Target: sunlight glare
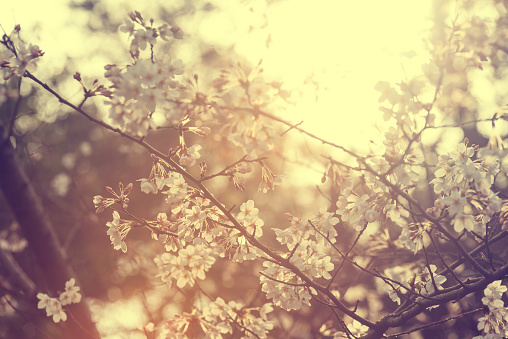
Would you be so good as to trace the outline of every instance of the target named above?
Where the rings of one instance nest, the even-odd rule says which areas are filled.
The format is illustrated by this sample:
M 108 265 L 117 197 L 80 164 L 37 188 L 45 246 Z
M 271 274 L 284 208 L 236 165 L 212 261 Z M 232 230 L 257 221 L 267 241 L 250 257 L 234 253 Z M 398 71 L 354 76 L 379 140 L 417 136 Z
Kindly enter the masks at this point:
M 112 334 L 114 333 L 120 333 L 126 330 L 132 330 L 131 335 L 128 337 L 132 339 L 143 337 L 141 333 L 136 333 L 136 329 L 140 328 L 146 324 L 148 320 L 146 316 L 146 313 L 143 302 L 140 297 L 134 296 L 128 299 L 115 300 L 114 302 L 108 303 L 96 301 L 97 302 L 92 302 L 91 309 L 92 310 L 94 319 L 100 332 L 108 335 L 104 337 L 110 339 L 125 338 L 125 336 L 118 336 Z
M 366 150 L 370 136 L 378 133 L 373 125 L 383 119 L 378 109 L 379 93 L 373 89 L 377 81 L 401 82 L 406 76 L 421 74 L 421 65 L 430 59 L 424 49 L 423 39 L 431 23 L 430 17 L 431 1 L 411 2 L 401 0 L 348 2 L 322 0 L 313 2 L 294 0 L 286 0 L 269 4 L 264 0 L 256 0 L 238 3 L 215 0 L 210 2 L 214 9 L 203 14 L 202 20 L 193 21 L 199 24 L 199 35 L 208 43 L 227 47 L 234 44 L 234 50 L 249 61 L 251 65 L 256 65 L 261 58 L 266 81 L 283 81 L 287 89 L 293 89 L 293 105 L 284 117 L 293 123 L 304 121 L 301 127 L 330 141 Z M 416 55 L 412 60 L 402 57 L 403 53 L 414 51 Z
M 271 43 L 263 54 L 263 67 L 267 76 L 282 79 L 288 88 L 300 86 L 301 94 L 287 118 L 295 123 L 304 120 L 302 127 L 331 141 L 346 145 L 367 146 L 368 138 L 376 132 L 373 126 L 382 116 L 378 110 L 379 93 L 373 89 L 378 81 L 400 82 L 406 78 L 401 64 L 406 62 L 400 53 L 415 51 L 417 55 L 423 54 L 425 28 L 431 24 L 428 18 L 431 1 L 409 2 L 401 0 L 356 2 L 322 1 L 309 2 L 308 1 L 282 1 L 269 8 L 267 29 L 270 34 Z M 250 44 L 244 41 L 240 49 L 245 57 L 259 54 L 260 44 Z M 409 64 L 404 64 L 405 72 L 419 74 L 421 63 L 429 60 L 424 57 L 422 62 L 412 62 L 418 69 L 411 68 Z M 319 88 L 312 89 L 301 84 L 312 74 Z

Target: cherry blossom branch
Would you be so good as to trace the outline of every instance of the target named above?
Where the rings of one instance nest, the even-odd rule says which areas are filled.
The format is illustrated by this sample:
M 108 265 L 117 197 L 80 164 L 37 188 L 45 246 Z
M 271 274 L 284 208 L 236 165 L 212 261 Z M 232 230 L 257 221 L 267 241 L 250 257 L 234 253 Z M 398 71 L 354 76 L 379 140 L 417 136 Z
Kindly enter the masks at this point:
M 317 229 L 315 229 L 330 245 L 343 259 L 343 263 L 345 261 L 349 262 L 352 266 L 356 267 L 362 271 L 380 279 L 391 286 L 393 290 L 395 288 L 390 284 L 392 283 L 397 285 L 409 292 L 409 293 L 421 298 L 433 300 L 433 297 L 423 295 L 414 291 L 410 289 L 406 286 L 399 282 L 390 278 L 382 276 L 379 272 L 370 270 L 360 265 L 354 261 L 350 259 L 338 249 L 336 245 L 332 243 L 330 239 Z M 326 287 L 329 288 L 336 275 L 336 271 L 330 282 Z
M 305 282 L 307 286 L 314 288 L 322 294 L 328 297 L 335 305 L 337 309 L 363 324 L 371 328 L 371 332 L 382 333 L 381 331 L 386 324 L 390 325 L 389 321 L 381 321 L 374 324 L 363 318 L 347 308 L 333 295 L 329 289 L 316 283 L 302 272 L 287 258 L 285 258 L 274 252 L 258 241 L 252 234 L 248 233 L 245 229 L 233 216 L 230 211 L 223 206 L 203 184 L 201 180 L 195 178 L 177 163 L 173 160 L 171 156 L 164 154 L 154 148 L 144 141 L 144 138 L 137 138 L 105 123 L 89 115 L 78 106 L 73 105 L 61 97 L 48 86 L 44 84 L 27 72 L 26 76 L 33 80 L 58 98 L 58 100 L 86 117 L 91 121 L 124 137 L 140 145 L 146 149 L 151 153 L 167 161 L 171 168 L 182 175 L 191 182 L 202 192 L 203 196 L 211 201 L 225 216 L 242 235 L 254 246 L 260 249 L 280 265 L 289 269 Z M 481 281 L 491 278 L 499 272 L 491 274 L 485 270 L 473 259 L 456 239 L 440 224 L 440 220 L 435 219 L 426 213 L 421 206 L 414 201 L 408 194 L 395 185 L 390 183 L 386 178 L 386 174 L 380 175 L 374 171 L 357 155 L 341 146 L 333 144 L 280 119 L 257 109 L 253 109 L 257 114 L 266 116 L 274 120 L 287 125 L 311 137 L 324 143 L 340 149 L 360 160 L 365 165 L 367 170 L 380 178 L 380 181 L 386 185 L 416 207 L 420 211 L 421 216 L 434 223 L 439 230 L 455 243 L 461 253 L 484 277 Z M 470 287 L 470 283 L 455 291 L 440 293 L 439 297 L 447 293 L 466 291 Z M 401 313 L 401 315 L 422 306 L 418 304 L 413 305 L 410 309 Z
M 254 336 L 259 339 L 260 338 L 258 335 L 248 328 L 244 326 L 237 320 L 238 318 L 238 312 L 236 318 L 233 318 L 228 312 L 227 314 L 227 318 L 231 320 L 230 321 L 240 328 L 248 332 Z M 199 285 L 197 281 L 196 280 L 195 284 L 201 293 L 211 301 L 214 301 L 209 294 L 204 291 L 202 287 Z
M 30 73 L 26 71 L 25 76 L 29 78 L 37 83 L 54 96 L 63 104 L 69 107 L 83 115 L 89 120 L 130 140 L 145 148 L 150 153 L 155 155 L 168 162 L 171 167 L 190 181 L 202 192 L 204 197 L 210 200 L 233 224 L 236 229 L 253 245 L 277 261 L 279 265 L 286 267 L 294 273 L 311 287 L 330 298 L 339 310 L 362 324 L 372 328 L 375 324 L 354 313 L 344 306 L 331 291 L 315 282 L 298 269 L 293 263 L 272 251 L 267 247 L 261 243 L 252 235 L 248 233 L 245 229 L 227 209 L 215 197 L 203 184 L 199 179 L 197 179 L 185 170 L 170 157 L 157 150 L 143 140 L 136 138 L 131 135 L 109 125 L 91 116 L 86 112 L 63 98 L 46 84 L 41 81 Z M 353 153 L 338 145 L 337 147 L 349 153 Z
M 406 335 L 428 328 L 437 326 L 445 323 L 449 321 L 458 319 L 463 317 L 467 315 L 473 314 L 477 312 L 482 310 L 484 308 L 479 308 L 472 310 L 465 312 L 464 312 L 459 315 L 451 317 L 441 320 L 435 322 L 411 329 L 410 331 L 403 332 L 383 337 L 388 339 L 391 338 L 397 338 L 401 336 Z
M 487 285 L 496 280 L 503 279 L 508 272 L 508 264 L 506 264 L 497 271 L 490 275 L 491 276 L 481 278 L 477 281 L 466 284 L 466 287 L 461 287 L 455 290 L 445 292 L 435 296 L 436 301 L 426 300 L 422 300 L 420 304 L 413 306 L 399 314 L 390 314 L 382 318 L 380 321 L 376 322 L 376 326 L 368 332 L 367 336 L 361 337 L 364 339 L 378 339 L 385 333 L 388 328 L 398 327 L 416 316 L 427 308 L 436 305 L 445 303 L 452 300 L 458 300 L 469 294 L 485 288 Z
M 408 194 L 401 189 L 397 186 L 388 181 L 384 175 L 378 173 L 373 169 L 364 161 L 362 159 L 362 163 L 367 171 L 373 174 L 378 177 L 381 182 L 392 189 L 396 193 L 401 196 L 418 209 L 422 216 L 429 221 L 435 225 L 439 231 L 452 241 L 462 255 L 467 258 L 467 259 L 476 270 L 486 277 L 491 274 L 487 271 L 473 258 L 469 254 L 455 237 L 453 237 L 449 231 L 445 227 L 441 225 L 440 220 L 433 217 L 426 212 L 423 207 Z

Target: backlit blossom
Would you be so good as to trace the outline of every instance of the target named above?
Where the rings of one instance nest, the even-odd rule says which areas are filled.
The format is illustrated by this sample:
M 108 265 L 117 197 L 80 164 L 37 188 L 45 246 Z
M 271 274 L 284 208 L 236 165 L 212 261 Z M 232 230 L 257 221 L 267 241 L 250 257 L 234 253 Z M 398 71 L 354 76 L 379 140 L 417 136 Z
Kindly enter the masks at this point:
M 79 303 L 81 300 L 81 294 L 79 293 L 80 287 L 76 286 L 75 284 L 75 280 L 76 279 L 72 278 L 70 280 L 65 283 L 65 290 L 60 296 L 60 301 L 62 305 L 66 305 L 74 303 Z
M 215 261 L 215 259 L 211 254 L 211 249 L 199 246 L 188 245 L 186 248 L 180 249 L 176 255 L 165 252 L 161 255 L 157 256 L 154 260 L 159 270 L 158 277 L 159 277 L 170 286 L 174 280 L 179 288 L 182 288 L 188 284 L 191 288 L 196 283 L 197 279 L 203 280 L 205 278 L 205 274 L 211 267 Z
M 259 209 L 254 207 L 254 201 L 252 200 L 248 200 L 247 202 L 242 204 L 240 207 L 240 213 L 238 213 L 237 218 L 239 220 L 248 219 L 252 218 L 257 217 L 257 216 Z
M 127 250 L 126 244 L 124 240 L 131 228 L 130 222 L 120 219 L 120 215 L 117 211 L 113 211 L 113 220 L 105 225 L 109 227 L 107 233 L 110 237 L 111 242 L 113 245 L 115 250 L 121 249 L 125 254 Z
M 467 201 L 461 194 L 459 190 L 454 190 L 450 195 L 443 198 L 443 202 L 448 206 L 449 206 L 449 211 L 451 215 L 454 215 L 462 212 L 465 205 L 466 205 Z
M 38 306 L 37 304 L 38 309 L 45 309 L 47 317 L 52 317 L 52 320 L 56 323 L 61 321 L 65 322 L 67 319 L 67 315 L 64 310 L 62 306 L 64 306 L 75 303 L 79 303 L 81 300 L 81 295 L 79 292 L 79 287 L 75 285 L 75 280 L 76 279 L 72 278 L 65 283 L 65 291 L 61 293 L 59 298 L 52 298 L 48 295 L 43 293 L 38 293 L 37 298 L 39 299 Z

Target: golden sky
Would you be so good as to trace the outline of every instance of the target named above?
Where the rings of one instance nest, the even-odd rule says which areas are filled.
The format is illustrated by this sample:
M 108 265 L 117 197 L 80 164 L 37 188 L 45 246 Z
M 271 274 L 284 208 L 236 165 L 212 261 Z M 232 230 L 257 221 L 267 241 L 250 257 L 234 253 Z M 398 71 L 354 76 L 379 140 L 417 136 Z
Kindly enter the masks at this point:
M 431 1 L 418 1 L 390 0 L 384 1 L 286 0 L 267 5 L 266 0 L 231 1 L 227 0 L 208 1 L 217 8 L 212 11 L 199 10 L 191 16 L 183 17 L 178 22 L 188 37 L 198 37 L 207 43 L 227 47 L 235 44 L 235 51 L 255 65 L 262 57 L 264 73 L 271 80 L 282 80 L 288 89 L 298 89 L 297 102 L 287 114 L 288 119 L 295 123 L 305 120 L 302 127 L 341 144 L 353 143 L 360 146 L 366 142 L 365 136 L 374 133 L 372 126 L 380 117 L 377 100 L 380 94 L 374 90 L 375 82 L 382 80 L 396 83 L 405 78 L 402 66 L 409 75 L 418 74 L 422 63 L 428 61 L 427 55 L 420 53 L 424 48 L 425 29 L 430 26 L 429 16 Z M 117 60 L 107 60 L 106 54 L 94 53 L 91 57 L 89 51 L 113 46 L 99 34 L 84 36 L 82 28 L 89 24 L 89 16 L 85 11 L 70 10 L 67 0 L 52 0 L 51 5 L 38 0 L 6 0 L 7 4 L 0 14 L 0 23 L 8 33 L 15 23 L 21 24 L 26 39 L 39 45 L 46 54 L 39 64 L 54 73 L 66 62 L 66 56 L 75 57 L 86 55 L 86 59 L 77 61 L 76 67 L 83 75 L 96 76 L 102 74 L 104 65 Z M 120 21 L 130 10 L 137 9 L 147 17 L 153 15 L 154 3 L 141 5 L 137 1 L 102 1 L 98 9 L 110 13 L 111 19 Z M 182 60 L 196 55 L 195 46 L 190 39 L 180 46 Z M 79 87 L 65 85 L 60 88 L 69 96 L 80 95 Z M 311 75 L 319 84 L 318 102 L 313 84 L 304 85 L 304 80 Z M 422 58 L 405 59 L 401 53 L 415 51 Z M 186 1 L 169 1 L 175 9 Z M 205 1 L 196 1 L 198 9 L 204 7 Z M 125 45 L 125 41 L 117 41 L 118 46 Z M 269 34 L 271 43 L 266 43 Z

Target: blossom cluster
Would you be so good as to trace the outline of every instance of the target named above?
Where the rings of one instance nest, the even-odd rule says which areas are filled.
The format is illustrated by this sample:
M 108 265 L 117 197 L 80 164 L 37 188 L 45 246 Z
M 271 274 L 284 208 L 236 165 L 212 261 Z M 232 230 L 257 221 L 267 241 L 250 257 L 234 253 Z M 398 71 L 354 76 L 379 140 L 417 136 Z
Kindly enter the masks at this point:
M 170 101 L 179 96 L 178 88 L 180 84 L 175 77 L 184 73 L 182 60 L 173 60 L 169 54 L 161 52 L 154 55 L 153 48 L 159 38 L 166 41 L 170 38 L 182 38 L 182 31 L 177 27 L 169 27 L 166 23 L 158 27 L 153 27 L 153 19 L 150 20 L 150 24 L 146 23 L 139 12 L 133 12 L 120 28 L 120 31 L 128 33 L 133 37 L 130 50 L 135 62 L 131 65 L 123 66 L 112 64 L 105 66 L 105 77 L 112 83 L 109 87 L 108 95 L 111 99 L 106 103 L 110 106 L 110 117 L 114 124 L 128 132 L 140 136 L 145 136 L 149 129 L 156 128 L 153 116 L 157 108 L 162 109 L 171 106 Z M 152 52 L 150 59 L 140 59 L 140 50 L 145 50 L 149 46 Z
M 351 335 L 358 338 L 367 333 L 368 329 L 368 327 L 362 324 L 355 320 L 351 324 L 347 326 L 348 328 L 348 332 L 350 333 L 346 333 L 341 331 L 334 332 L 333 339 L 349 339 Z
M 273 304 L 287 310 L 298 310 L 304 305 L 310 305 L 311 294 L 316 294 L 316 291 L 311 287 L 306 286 L 306 283 L 297 272 L 298 271 L 305 275 L 309 279 L 316 278 L 323 278 L 328 280 L 332 278 L 329 272 L 334 269 L 334 265 L 331 261 L 331 257 L 322 252 L 322 247 L 314 241 L 307 240 L 303 240 L 292 249 L 294 250 L 288 255 L 288 260 L 296 269 L 296 270 L 267 261 L 263 262 L 264 269 L 261 273 L 260 281 L 262 285 L 262 291 L 265 292 L 268 299 L 273 299 Z
M 215 249 L 216 253 L 221 257 L 230 259 L 236 262 L 242 262 L 246 260 L 253 260 L 259 257 L 262 252 L 250 244 L 246 236 L 237 229 L 230 229 L 225 232 L 225 237 L 219 240 Z M 254 205 L 254 200 L 250 200 L 240 205 L 240 212 L 238 213 L 236 218 L 248 235 L 258 238 L 263 235 L 263 228 L 264 222 L 258 215 L 259 210 Z
M 196 283 L 197 279 L 201 280 L 205 279 L 205 273 L 211 268 L 215 261 L 215 258 L 211 254 L 212 250 L 203 246 L 198 246 L 188 245 L 187 247 L 180 249 L 176 255 L 166 252 L 156 257 L 154 260 L 157 265 L 159 272 L 157 275 L 159 277 L 170 286 L 172 285 L 172 280 L 176 280 L 176 283 L 179 288 L 183 288 L 187 285 L 191 287 Z
M 428 295 L 434 293 L 437 289 L 441 288 L 443 283 L 448 279 L 443 276 L 436 273 L 437 267 L 431 264 L 427 267 L 416 277 L 415 284 L 420 289 L 419 292 L 422 295 Z
M 393 191 L 394 189 L 411 193 L 421 179 L 421 165 L 423 158 L 421 154 L 411 148 L 408 148 L 407 140 L 400 128 L 390 127 L 383 142 L 384 152 L 382 156 L 373 156 L 359 162 L 359 172 L 351 171 L 343 176 L 341 183 L 341 193 L 336 204 L 337 208 L 336 213 L 342 221 L 352 225 L 358 231 L 365 229 L 370 223 L 385 223 L 389 221 L 402 229 L 399 238 L 399 245 L 416 251 L 420 248 L 418 242 L 410 238 L 412 223 L 409 217 L 410 211 L 405 199 L 397 198 Z M 365 189 L 357 192 L 355 188 L 361 183 Z
M 325 208 L 321 208 L 312 219 L 308 219 L 305 223 L 302 219 L 287 213 L 285 215 L 290 223 L 290 226 L 284 229 L 272 228 L 275 233 L 276 233 L 277 239 L 282 245 L 286 245 L 289 250 L 293 250 L 295 246 L 303 240 L 315 239 L 313 240 L 320 244 L 325 248 L 329 246 L 328 241 L 331 243 L 335 243 L 338 234 L 335 228 L 339 221 L 339 220 L 332 212 L 327 212 Z M 329 239 L 326 242 L 325 239 Z
M 226 257 L 238 262 L 256 259 L 261 252 L 250 244 L 246 236 L 260 237 L 263 233 L 262 228 L 264 222 L 257 214 L 258 209 L 254 207 L 254 201 L 250 200 L 241 205 L 236 220 L 247 234 L 234 227 L 232 222 L 222 213 L 218 207 L 210 204 L 210 200 L 201 196 L 200 191 L 188 185 L 181 174 L 170 170 L 169 164 L 158 158 L 154 157 L 154 164 L 149 177 L 140 179 L 141 185 L 141 191 L 147 194 L 156 194 L 160 192 L 165 196 L 166 205 L 171 214 L 164 212 L 159 213 L 155 221 L 143 220 L 130 220 L 122 219 L 118 211 L 113 211 L 113 221 L 107 223 L 108 229 L 108 234 L 115 249 L 127 250 L 125 238 L 130 230 L 136 226 L 149 228 L 152 232 L 152 238 L 158 240 L 164 244 L 167 251 L 176 251 L 190 243 L 196 246 L 202 245 L 208 248 L 212 248 L 215 253 L 222 257 Z M 116 198 L 94 197 L 94 203 L 98 212 L 117 203 L 122 204 L 125 213 L 128 204 L 127 191 L 122 191 L 122 185 L 120 194 L 116 194 L 112 189 L 108 189 Z
M 446 277 L 437 273 L 437 265 L 431 264 L 422 270 L 417 268 L 413 269 L 409 267 L 396 266 L 386 269 L 384 273 L 389 280 L 386 280 L 382 286 L 384 291 L 387 292 L 392 301 L 393 301 L 400 305 L 402 301 L 400 297 L 406 294 L 410 291 L 416 292 L 420 295 L 429 295 L 436 292 L 436 288 L 440 289 L 447 279 Z
M 473 231 L 483 236 L 486 232 L 486 225 L 496 213 L 500 211 L 502 206 L 502 201 L 491 188 L 494 181 L 494 176 L 499 172 L 499 163 L 495 161 L 490 163 L 481 159 L 471 160 L 476 152 L 475 148 L 467 146 L 467 141 L 459 144 L 457 150 L 445 155 L 439 156 L 438 168 L 435 173 L 436 178 L 431 181 L 434 186 L 434 192 L 439 195 L 434 204 L 434 210 L 438 215 L 446 210 L 451 217 L 454 230 L 459 233 L 464 230 Z M 473 215 L 470 203 L 476 211 L 476 215 Z
M 39 46 L 30 44 L 27 46 L 23 41 L 19 39 L 19 33 L 21 29 L 18 24 L 4 42 L 9 40 L 11 44 L 6 46 L 8 50 L 1 49 L 0 54 L 0 69 L 2 69 L 4 73 L 3 79 L 7 80 L 16 75 L 22 77 L 24 76 L 26 71 L 33 73 L 35 71 L 39 57 L 44 55 Z
M 106 226 L 108 226 L 107 234 L 110 236 L 111 243 L 112 243 L 115 250 L 121 249 L 125 254 L 127 251 L 127 246 L 124 240 L 132 227 L 132 222 L 121 219 L 119 214 L 116 210 L 113 213 L 113 221 L 107 222 Z
M 392 118 L 396 120 L 399 126 L 411 124 L 407 113 L 418 114 L 423 108 L 421 103 L 416 100 L 416 97 L 421 94 L 426 83 L 419 78 L 414 78 L 407 82 L 403 82 L 399 84 L 399 90 L 395 89 L 387 81 L 381 81 L 376 84 L 375 89 L 381 93 L 378 102 L 388 102 L 390 107 L 380 107 L 380 109 L 384 114 L 385 121 Z
M 105 75 L 112 83 L 110 89 L 113 94 L 112 99 L 106 103 L 110 105 L 110 117 L 114 124 L 128 132 L 140 136 L 145 136 L 148 130 L 156 127 L 153 117 L 157 107 L 162 108 L 171 100 L 178 96 L 178 89 L 179 83 L 174 77 L 183 74 L 182 60 L 173 61 L 168 54 L 155 57 L 155 62 L 145 59 L 139 60 L 133 65 L 122 67 L 115 65 L 107 65 Z
M 189 327 L 199 325 L 206 339 L 222 339 L 224 334 L 233 334 L 233 325 L 242 332 L 242 339 L 267 338 L 268 331 L 273 330 L 273 322 L 269 321 L 266 315 L 274 310 L 269 302 L 259 307 L 247 307 L 240 303 L 233 301 L 227 303 L 220 297 L 201 308 L 196 305 L 190 313 L 186 312 L 176 315 L 171 319 L 166 322 L 163 329 L 162 336 L 168 339 L 186 339 L 191 337 L 187 335 L 187 332 L 195 333 L 195 330 L 190 330 Z
M 489 308 L 485 315 L 478 320 L 478 330 L 482 331 L 482 335 L 476 336 L 472 339 L 478 339 L 485 338 L 491 339 L 504 338 L 508 337 L 508 308 L 504 306 L 504 303 L 502 299 L 503 294 L 507 291 L 507 286 L 501 285 L 502 281 L 498 280 L 493 282 L 487 286 L 484 291 L 484 296 L 482 299 L 482 304 Z
M 222 70 L 221 76 L 215 82 L 215 87 L 220 96 L 218 103 L 225 108 L 216 111 L 216 118 L 220 125 L 220 134 L 226 137 L 233 144 L 243 149 L 246 154 L 254 152 L 264 152 L 269 150 L 280 143 L 281 139 L 280 133 L 261 115 L 255 112 L 274 104 L 276 98 L 280 98 L 285 101 L 290 96 L 289 92 L 281 89 L 281 84 L 267 83 L 261 75 L 262 71 L 261 62 L 249 72 L 239 64 L 229 69 Z
M 58 298 L 52 298 L 48 295 L 43 293 L 38 293 L 36 298 L 40 299 L 37 306 L 40 309 L 45 309 L 48 317 L 52 317 L 53 321 L 56 323 L 67 320 L 67 315 L 64 310 L 62 306 L 69 305 L 75 303 L 79 303 L 81 300 L 81 294 L 79 293 L 80 287 L 75 286 L 75 280 L 76 279 L 72 278 L 65 283 L 65 291 L 60 294 Z
M 183 31 L 177 26 L 170 27 L 168 24 L 163 24 L 158 27 L 153 27 L 154 20 L 150 19 L 149 24 L 145 22 L 144 18 L 142 16 L 137 10 L 133 12 L 129 13 L 129 18 L 124 19 L 124 24 L 119 27 L 120 32 L 129 33 L 129 37 L 133 37 L 130 47 L 131 54 L 135 56 L 139 55 L 139 50 L 145 50 L 148 46 L 152 46 L 157 42 L 156 38 L 158 37 L 167 42 L 170 38 L 183 39 Z
M 490 39 L 488 29 L 487 19 L 482 18 L 478 16 L 474 16 L 456 27 L 456 32 L 453 38 L 452 45 L 455 49 L 455 53 L 461 56 L 471 64 L 480 69 L 484 69 L 481 65 L 481 61 L 487 61 L 487 55 L 491 54 L 492 50 L 491 46 L 494 42 Z

